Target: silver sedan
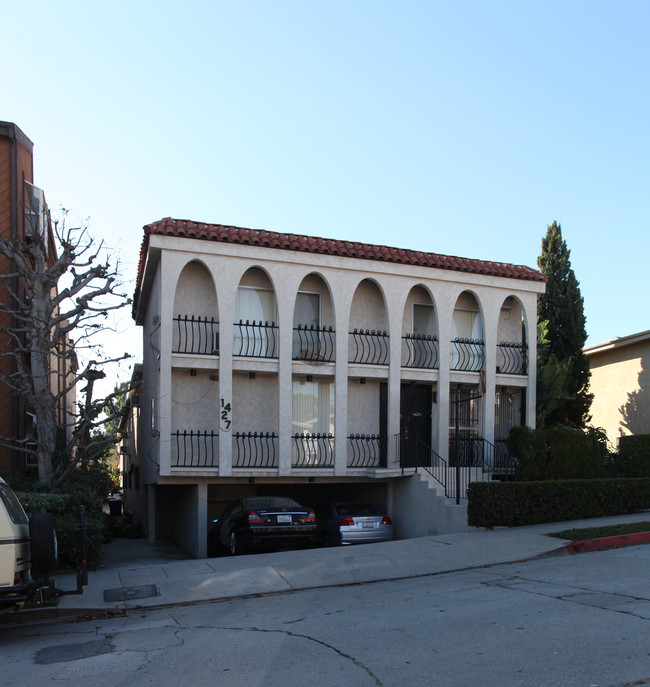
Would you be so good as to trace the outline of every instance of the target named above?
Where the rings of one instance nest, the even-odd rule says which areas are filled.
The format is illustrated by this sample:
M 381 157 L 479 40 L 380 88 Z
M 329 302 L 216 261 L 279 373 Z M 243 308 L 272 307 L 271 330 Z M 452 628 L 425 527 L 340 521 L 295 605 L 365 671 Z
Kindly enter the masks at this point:
M 381 510 L 369 503 L 347 502 L 333 502 L 324 504 L 317 510 L 317 520 L 318 524 L 317 541 L 323 546 L 357 544 L 392 540 L 394 536 L 392 520 Z

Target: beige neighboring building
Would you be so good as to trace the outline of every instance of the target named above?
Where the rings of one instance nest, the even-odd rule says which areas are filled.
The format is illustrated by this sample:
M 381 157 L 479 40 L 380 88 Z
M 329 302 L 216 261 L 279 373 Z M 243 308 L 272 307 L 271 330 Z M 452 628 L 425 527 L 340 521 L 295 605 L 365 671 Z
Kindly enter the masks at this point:
M 590 364 L 591 376 L 591 390 L 594 395 L 592 410 L 592 426 L 604 428 L 611 444 L 617 446 L 620 435 L 650 433 L 650 330 L 587 347 L 584 351 Z

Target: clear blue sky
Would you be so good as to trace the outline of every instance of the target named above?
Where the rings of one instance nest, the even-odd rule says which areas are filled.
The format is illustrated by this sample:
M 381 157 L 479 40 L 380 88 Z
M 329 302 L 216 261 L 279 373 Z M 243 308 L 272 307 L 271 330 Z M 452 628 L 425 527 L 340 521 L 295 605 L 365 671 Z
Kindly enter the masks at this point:
M 89 217 L 93 233 L 119 251 L 126 280 L 135 276 L 143 225 L 165 216 L 376 243 L 461 256 L 535 266 L 548 223 L 560 221 L 585 303 L 589 344 L 650 329 L 648 260 L 650 255 L 650 1 L 519 2 L 420 2 L 371 0 L 198 2 L 18 2 L 3 0 L 0 4 L 0 119 L 16 122 L 35 143 L 35 182 L 45 190 L 50 206 L 71 208 L 73 219 Z

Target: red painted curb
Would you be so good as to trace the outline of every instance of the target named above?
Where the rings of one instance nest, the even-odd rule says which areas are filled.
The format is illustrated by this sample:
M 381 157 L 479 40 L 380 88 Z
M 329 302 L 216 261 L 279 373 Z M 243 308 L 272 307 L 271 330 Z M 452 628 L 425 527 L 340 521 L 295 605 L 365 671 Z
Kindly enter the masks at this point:
M 650 532 L 642 532 L 623 535 L 618 535 L 593 539 L 580 541 L 573 541 L 566 544 L 570 554 L 605 550 L 615 548 L 650 543 Z

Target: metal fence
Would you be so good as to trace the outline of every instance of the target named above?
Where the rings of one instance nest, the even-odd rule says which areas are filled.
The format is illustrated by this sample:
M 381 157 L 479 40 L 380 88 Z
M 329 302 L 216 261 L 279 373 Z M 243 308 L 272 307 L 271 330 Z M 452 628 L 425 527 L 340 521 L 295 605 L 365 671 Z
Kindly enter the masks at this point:
M 275 323 L 248 321 L 244 322 L 242 320 L 234 324 L 234 335 L 233 356 L 251 357 L 258 358 L 278 358 L 278 328 Z
M 357 363 L 361 364 L 388 365 L 389 343 L 389 338 L 386 331 L 365 330 L 359 330 L 355 329 L 348 334 L 350 338 L 349 355 L 349 362 L 353 364 Z
M 242 433 L 238 432 L 233 434 L 233 447 L 232 464 L 234 468 L 278 468 L 278 436 L 274 433 L 254 432 Z
M 367 434 L 351 434 L 348 438 L 348 447 L 347 466 L 350 468 L 377 468 L 386 466 L 387 452 L 387 438 L 381 435 Z
M 434 369 L 438 368 L 439 353 L 438 338 L 434 335 L 407 334 L 402 337 L 403 345 L 402 366 L 409 368 Z
M 314 362 L 333 362 L 335 349 L 335 332 L 332 327 L 317 327 L 313 325 L 300 326 L 293 329 L 293 359 Z
M 173 318 L 174 325 L 172 336 L 172 353 L 203 355 L 219 355 L 219 336 L 218 321 L 212 318 L 197 316 L 180 315 Z
M 292 448 L 292 467 L 299 468 L 332 468 L 334 465 L 334 435 L 330 434 L 308 433 L 299 433 L 292 436 L 293 445 Z
M 485 342 L 481 340 L 457 338 L 451 341 L 451 362 L 450 369 L 462 371 L 479 371 L 484 368 L 485 356 Z
M 520 375 L 527 375 L 527 348 L 526 344 L 511 342 L 500 342 L 497 347 L 497 373 Z
M 423 441 L 418 439 L 415 448 L 415 455 L 399 457 L 401 464 L 407 467 L 423 468 L 444 488 L 445 494 L 448 498 L 454 498 L 458 501 L 467 498 L 467 487 L 472 482 L 511 479 L 516 469 L 516 460 L 510 457 L 502 447 L 491 443 L 479 436 L 451 438 L 449 449 L 449 461 L 445 460 Z
M 192 467 L 210 468 L 218 466 L 218 433 L 213 431 L 178 430 L 171 433 L 171 467 L 181 467 L 185 468 Z

